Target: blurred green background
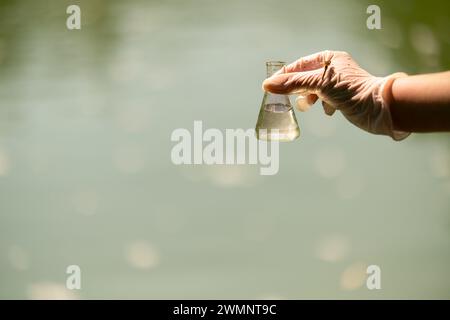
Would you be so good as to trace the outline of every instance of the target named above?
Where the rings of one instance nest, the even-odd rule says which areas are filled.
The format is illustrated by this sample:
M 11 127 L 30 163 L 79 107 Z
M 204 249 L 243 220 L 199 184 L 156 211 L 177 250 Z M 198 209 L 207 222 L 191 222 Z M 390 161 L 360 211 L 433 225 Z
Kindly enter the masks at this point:
M 450 68 L 450 3 L 446 1 L 213 1 L 116 1 L 109 0 L 63 1 L 1 0 L 0 5 L 0 298 L 214 298 L 283 298 L 288 299 L 329 298 L 450 298 L 450 134 L 413 135 L 401 143 L 366 133 L 349 124 L 340 114 L 326 118 L 318 102 L 308 113 L 296 113 L 303 135 L 297 141 L 280 145 L 280 172 L 274 176 L 259 176 L 259 166 L 174 166 L 170 159 L 172 131 L 177 128 L 193 129 L 193 120 L 202 120 L 205 128 L 250 128 L 255 125 L 262 97 L 261 85 L 267 60 L 292 61 L 302 56 L 325 49 L 346 50 L 372 74 L 433 72 Z M 382 267 L 382 290 L 368 290 L 365 285 L 365 268 L 372 263 Z M 78 264 L 82 271 L 82 290 L 68 291 L 65 287 L 67 265 Z M 71 4 L 81 5 L 82 30 L 69 31 L 66 27 L 66 7 Z M 381 6 L 382 30 L 366 29 L 366 8 L 370 3 Z

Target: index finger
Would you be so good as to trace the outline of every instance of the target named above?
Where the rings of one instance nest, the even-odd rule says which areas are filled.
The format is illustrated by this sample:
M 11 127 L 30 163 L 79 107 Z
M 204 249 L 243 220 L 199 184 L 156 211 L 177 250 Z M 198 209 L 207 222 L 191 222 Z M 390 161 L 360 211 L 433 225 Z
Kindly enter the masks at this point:
M 318 52 L 301 58 L 290 64 L 285 66 L 273 75 L 277 75 L 285 73 L 289 73 L 309 71 L 321 68 L 324 66 L 324 62 L 329 60 L 333 57 L 333 52 L 328 50 Z

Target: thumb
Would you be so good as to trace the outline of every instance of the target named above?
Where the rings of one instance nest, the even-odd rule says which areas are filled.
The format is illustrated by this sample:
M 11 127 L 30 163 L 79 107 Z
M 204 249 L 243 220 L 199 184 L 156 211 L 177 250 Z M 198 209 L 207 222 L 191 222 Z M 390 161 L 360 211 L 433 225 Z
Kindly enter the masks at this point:
M 318 96 L 316 94 L 312 94 L 304 93 L 306 94 L 299 95 L 296 99 L 296 106 L 298 110 L 304 112 L 310 109 L 311 106 L 318 100 Z
M 312 71 L 277 74 L 272 76 L 263 81 L 263 90 L 266 91 L 277 94 L 284 94 L 301 93 L 306 91 L 311 92 L 317 91 L 322 69 L 312 70 Z

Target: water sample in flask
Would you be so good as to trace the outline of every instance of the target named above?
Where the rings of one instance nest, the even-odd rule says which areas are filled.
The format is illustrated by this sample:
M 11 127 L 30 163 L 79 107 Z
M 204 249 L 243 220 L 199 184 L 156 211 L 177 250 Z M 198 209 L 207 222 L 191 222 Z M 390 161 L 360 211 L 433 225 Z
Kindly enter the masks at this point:
M 256 132 L 256 137 L 261 140 L 274 141 L 292 141 L 299 137 L 300 133 L 300 129 L 298 125 L 294 111 L 290 103 L 289 97 L 285 95 L 276 94 L 265 92 L 261 106 L 255 130 Z M 271 61 L 266 63 L 267 73 L 267 77 L 271 76 L 285 65 L 285 63 L 280 61 Z

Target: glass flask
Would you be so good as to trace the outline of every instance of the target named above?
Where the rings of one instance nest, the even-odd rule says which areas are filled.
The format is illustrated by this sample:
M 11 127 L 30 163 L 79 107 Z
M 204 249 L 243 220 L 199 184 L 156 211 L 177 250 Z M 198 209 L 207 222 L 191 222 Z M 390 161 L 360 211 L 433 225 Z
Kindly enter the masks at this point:
M 256 137 L 261 140 L 274 141 L 292 141 L 299 137 L 300 133 L 300 129 L 297 122 L 296 117 L 287 95 L 273 94 L 265 91 L 255 130 L 256 132 Z M 270 61 L 266 63 L 267 77 L 271 76 L 285 65 L 285 63 L 280 61 Z

